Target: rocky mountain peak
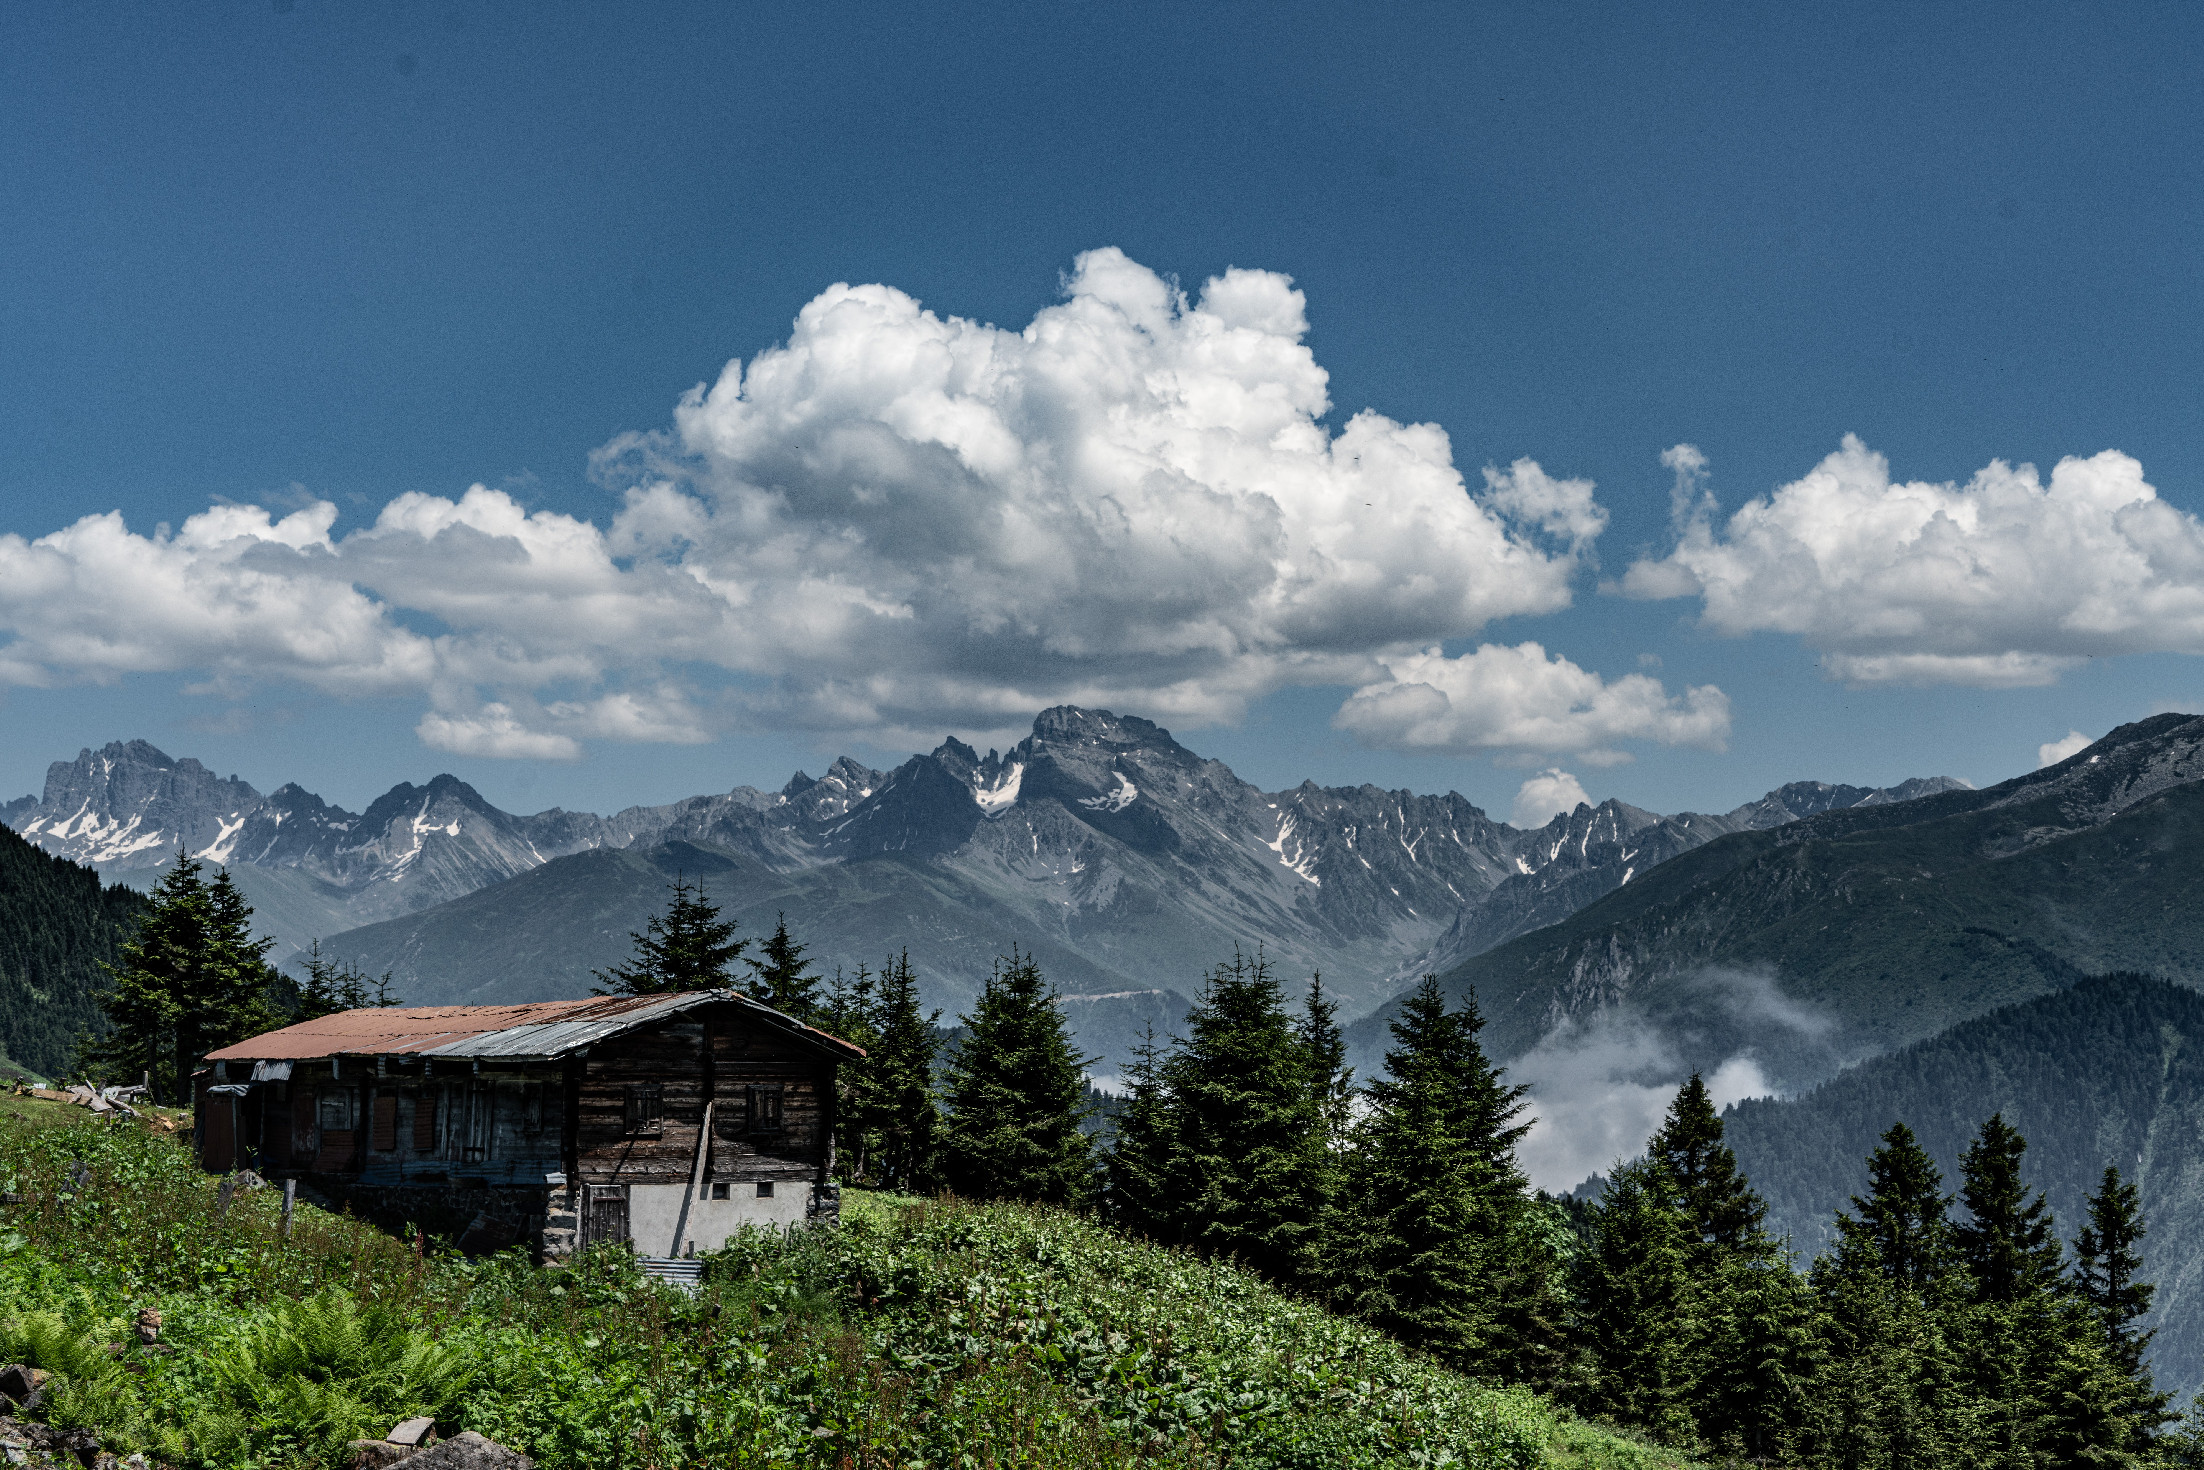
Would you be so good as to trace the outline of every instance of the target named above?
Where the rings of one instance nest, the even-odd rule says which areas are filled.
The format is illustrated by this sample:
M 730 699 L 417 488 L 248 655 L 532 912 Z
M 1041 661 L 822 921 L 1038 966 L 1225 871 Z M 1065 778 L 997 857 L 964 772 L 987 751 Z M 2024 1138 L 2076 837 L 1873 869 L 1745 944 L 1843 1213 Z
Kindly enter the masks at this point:
M 149 867 L 161 865 L 179 846 L 194 851 L 217 849 L 240 829 L 246 815 L 262 800 L 257 790 L 236 777 L 219 778 L 195 759 L 174 760 L 147 741 L 111 742 L 98 751 L 82 749 L 74 761 L 49 765 L 42 802 L 14 817 L 23 835 L 43 847 L 89 863 Z
M 1368 784 L 1265 792 L 1182 745 L 1152 720 L 1062 705 L 1042 712 L 1016 746 L 983 754 L 956 736 L 884 773 L 842 756 L 818 778 L 797 771 L 775 797 L 747 788 L 604 816 L 558 811 L 505 814 L 452 774 L 392 787 L 357 817 L 290 783 L 268 796 L 141 742 L 120 742 L 53 767 L 48 801 L 3 807 L 10 824 L 50 852 L 119 869 L 155 869 L 181 846 L 242 873 L 255 905 L 294 943 L 425 909 L 497 885 L 562 858 L 604 849 L 648 851 L 676 843 L 715 853 L 777 883 L 877 856 L 927 865 L 940 881 L 989 897 L 957 923 L 960 933 L 994 932 L 1016 912 L 1040 927 L 1078 934 L 1082 964 L 1135 965 L 1118 977 L 1154 981 L 1146 959 L 1268 943 L 1283 961 L 1376 986 L 1389 966 L 1431 967 L 1441 950 L 1467 952 L 1563 916 L 1672 855 L 1739 827 L 1871 793 L 1807 782 L 1771 795 L 1754 821 L 1658 816 L 1615 800 L 1578 806 L 1531 833 L 1498 824 L 1459 794 L 1425 795 Z
M 187 757 L 179 762 L 145 740 L 136 738 L 126 741 L 112 741 L 103 746 L 97 754 L 100 760 L 109 764 L 131 763 L 165 769 L 181 765 L 196 770 L 206 769 L 195 758 Z M 88 749 L 80 749 L 77 764 L 84 764 L 94 754 Z
M 1190 756 L 1166 729 L 1136 716 L 1120 716 L 1106 710 L 1092 710 L 1066 705 L 1046 709 L 1035 719 L 1031 734 L 1019 749 L 1037 751 L 1050 747 L 1086 747 L 1099 746 L 1120 750 L 1154 750 Z
M 840 757 L 830 766 L 825 776 L 815 781 L 805 776 L 801 786 L 793 779 L 784 790 L 784 798 L 804 820 L 816 822 L 839 818 L 867 799 L 884 783 L 885 775 L 847 757 Z
M 467 783 L 448 773 L 435 776 L 423 787 L 402 781 L 371 804 L 362 818 L 365 831 L 378 831 L 398 821 L 410 821 L 441 806 L 452 805 L 487 816 L 502 818 L 505 814 L 493 807 Z
M 174 759 L 141 738 L 109 743 L 96 752 L 84 747 L 73 762 L 54 762 L 48 768 L 44 804 L 50 807 L 73 796 L 83 800 L 95 792 L 114 793 L 164 789 L 181 792 L 220 791 L 220 798 L 238 806 L 259 800 L 259 792 L 235 776 L 222 780 L 195 758 Z
M 983 764 L 982 759 L 974 748 L 953 736 L 944 739 L 928 758 L 955 778 L 968 783 Z

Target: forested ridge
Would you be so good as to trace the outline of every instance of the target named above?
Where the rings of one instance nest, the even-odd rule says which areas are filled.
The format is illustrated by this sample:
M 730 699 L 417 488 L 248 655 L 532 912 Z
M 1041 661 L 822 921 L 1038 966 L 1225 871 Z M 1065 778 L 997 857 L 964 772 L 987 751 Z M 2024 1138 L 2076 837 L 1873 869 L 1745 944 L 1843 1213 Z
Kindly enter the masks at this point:
M 0 827 L 0 1056 L 43 1075 L 57 1075 L 69 1064 L 79 1036 L 100 1030 L 104 1022 L 95 996 L 107 983 L 102 964 L 113 961 L 145 899 L 122 885 L 103 885 L 96 871 L 42 852 L 12 831 Z
M 931 1086 L 930 1036 L 906 989 L 865 976 L 822 999 L 821 1021 L 870 1040 L 894 1030 L 915 1039 L 846 1069 L 841 1156 L 850 1182 L 1060 1204 L 1100 1216 L 1119 1231 L 1243 1265 L 1448 1367 L 1490 1382 L 1528 1386 L 1586 1415 L 1653 1436 L 1689 1455 L 1826 1470 L 2192 1464 L 2200 1449 L 2149 1368 L 2156 1240 L 2131 1177 L 2102 1167 L 2070 1213 L 2056 1217 L 2037 1190 L 2026 1136 L 1983 1101 L 1949 1167 L 1938 1167 L 1894 1108 L 1864 1142 L 1857 1189 L 1832 1207 L 1827 1248 L 1803 1259 L 1776 1230 L 1698 1077 L 1681 1091 L 1640 1161 L 1621 1167 L 1598 1203 L 1555 1201 L 1528 1189 L 1514 1152 L 1527 1127 L 1523 1093 L 1483 1051 L 1481 1014 L 1428 979 L 1400 1007 L 1379 1075 L 1357 1081 L 1319 983 L 1294 998 L 1261 957 L 1240 956 L 1210 971 L 1183 1035 L 1146 1047 L 1100 1144 L 1069 1123 L 1082 1106 L 1076 1059 L 1031 960 L 1008 960 L 980 1000 L 943 1088 Z
M 2204 1383 L 2204 1160 L 2204 993 L 2149 976 L 2118 974 L 2091 978 L 2056 994 L 2002 1009 L 1846 1072 L 1801 1098 L 1736 1103 L 1725 1116 L 1739 1162 L 1769 1203 L 1771 1228 L 1808 1256 L 1826 1247 L 1833 1233 L 1832 1214 L 1867 1184 L 1865 1156 L 1893 1119 L 1907 1120 L 1927 1154 L 1949 1178 L 1985 1114 L 1999 1113 L 2029 1140 L 2029 1178 L 2061 1222 L 2077 1222 L 2108 1164 L 2134 1177 L 2150 1227 L 2148 1258 L 2159 1266 L 2154 1359 L 2161 1382 L 2187 1396 Z

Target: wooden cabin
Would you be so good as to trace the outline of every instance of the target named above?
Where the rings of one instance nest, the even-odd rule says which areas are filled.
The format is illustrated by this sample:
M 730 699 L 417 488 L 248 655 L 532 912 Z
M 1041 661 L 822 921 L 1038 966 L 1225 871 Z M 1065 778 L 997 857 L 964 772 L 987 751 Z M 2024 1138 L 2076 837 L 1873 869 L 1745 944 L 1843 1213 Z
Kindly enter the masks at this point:
M 345 1011 L 264 1034 L 212 1053 L 196 1078 L 197 1142 L 203 1167 L 218 1173 L 244 1167 L 385 1223 L 460 1231 L 463 1248 L 484 1251 L 527 1239 L 552 1258 L 593 1241 L 627 1241 L 642 1255 L 668 1258 L 717 1247 L 743 1225 L 831 1222 L 839 1216 L 832 1134 L 837 1064 L 864 1056 L 861 1049 L 730 990 L 500 1006 L 394 1007 Z

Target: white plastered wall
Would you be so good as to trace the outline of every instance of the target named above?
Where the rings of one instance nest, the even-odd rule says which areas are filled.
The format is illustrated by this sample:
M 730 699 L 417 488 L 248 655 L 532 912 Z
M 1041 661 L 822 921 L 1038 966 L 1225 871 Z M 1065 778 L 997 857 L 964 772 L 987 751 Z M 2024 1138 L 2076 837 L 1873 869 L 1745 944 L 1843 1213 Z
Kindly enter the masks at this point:
M 784 1227 L 802 1224 L 806 1220 L 812 1184 L 808 1179 L 777 1180 L 772 1198 L 757 1198 L 755 1180 L 733 1180 L 730 1199 L 698 1198 L 690 1201 L 685 1226 L 681 1217 L 686 1185 L 631 1185 L 629 1192 L 630 1237 L 638 1254 L 657 1257 L 686 1255 L 691 1245 L 698 1252 L 719 1248 L 745 1224 Z M 708 1196 L 711 1187 L 707 1184 L 701 1193 Z

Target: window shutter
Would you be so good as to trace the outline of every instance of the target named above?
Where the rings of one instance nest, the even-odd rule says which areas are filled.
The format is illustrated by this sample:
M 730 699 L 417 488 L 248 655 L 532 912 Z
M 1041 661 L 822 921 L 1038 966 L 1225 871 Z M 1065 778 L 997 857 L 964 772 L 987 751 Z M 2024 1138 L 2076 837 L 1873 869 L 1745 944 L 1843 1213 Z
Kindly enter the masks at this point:
M 749 1124 L 752 1132 L 766 1133 L 780 1131 L 782 1124 L 782 1087 L 778 1085 L 752 1085 L 747 1088 Z
M 662 1090 L 660 1084 L 629 1084 L 625 1090 L 626 1103 L 625 1132 L 631 1136 L 657 1136 L 660 1132 Z
M 438 1151 L 437 1113 L 437 1096 L 435 1088 L 423 1087 L 416 1093 L 414 1105 L 412 1146 L 415 1153 L 430 1156 Z
M 317 1148 L 316 1125 L 316 1099 L 311 1084 L 302 1083 L 293 1089 L 291 1100 L 292 1137 L 291 1144 L 291 1157 L 294 1162 L 303 1162 L 311 1159 Z
M 374 1103 L 371 1148 L 378 1152 L 390 1152 L 396 1150 L 397 1116 L 397 1096 L 386 1092 L 377 1094 Z
M 468 1088 L 468 1125 L 464 1156 L 464 1162 L 482 1162 L 490 1157 L 493 1132 L 493 1118 L 494 1092 L 486 1081 L 474 1081 Z

